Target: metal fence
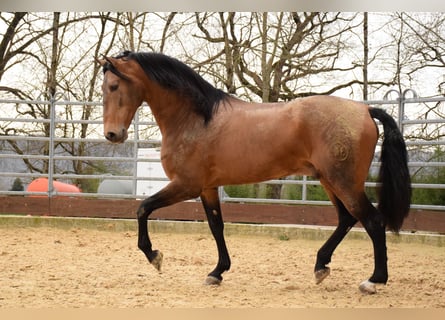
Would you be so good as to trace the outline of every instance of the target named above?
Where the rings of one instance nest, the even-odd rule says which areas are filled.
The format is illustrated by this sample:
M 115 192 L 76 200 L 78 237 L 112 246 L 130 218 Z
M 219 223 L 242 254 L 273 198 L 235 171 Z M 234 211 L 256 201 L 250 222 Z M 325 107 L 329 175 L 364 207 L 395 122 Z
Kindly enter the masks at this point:
M 167 181 L 162 177 L 148 177 L 138 174 L 137 165 L 144 162 L 159 162 L 159 159 L 145 159 L 138 157 L 139 148 L 155 147 L 161 145 L 156 130 L 156 125 L 151 118 L 148 106 L 142 106 L 135 116 L 127 142 L 122 145 L 110 145 L 102 136 L 101 102 L 76 102 L 64 100 L 62 96 L 57 95 L 47 100 L 0 100 L 0 195 L 42 196 L 53 197 L 57 195 L 96 198 L 145 198 L 147 194 L 138 194 L 137 184 L 141 181 Z M 403 92 L 392 90 L 387 93 L 382 100 L 366 101 L 367 104 L 384 108 L 397 119 L 398 124 L 405 137 L 410 156 L 409 166 L 413 177 L 439 177 L 440 172 L 445 171 L 445 118 L 445 97 L 431 98 L 419 98 L 413 90 L 408 89 Z M 229 191 L 230 187 L 220 188 L 220 199 L 225 202 L 299 204 L 308 205 L 331 205 L 329 201 L 315 197 L 311 193 L 315 192 L 319 193 L 320 183 L 305 176 L 294 176 L 280 179 L 266 181 L 251 187 L 257 191 L 253 197 L 238 197 Z M 97 192 L 97 185 L 103 180 L 131 181 L 132 193 L 111 193 Z M 445 182 L 438 179 L 414 180 L 413 189 L 424 190 L 433 190 L 444 200 Z M 89 181 L 89 189 L 77 194 L 60 192 L 55 189 L 52 181 L 59 181 L 84 184 Z M 48 178 L 48 192 L 27 192 L 26 187 L 34 178 Z M 413 203 L 412 208 L 436 210 L 445 210 L 445 204 L 439 201 L 435 203 Z M 373 172 L 377 172 L 379 164 L 378 155 L 380 144 L 377 145 L 375 161 L 371 164 L 370 179 L 365 186 L 371 190 L 378 185 L 372 181 Z M 19 178 L 25 190 L 12 190 L 13 181 Z M 274 186 L 281 193 L 272 197 L 265 190 Z

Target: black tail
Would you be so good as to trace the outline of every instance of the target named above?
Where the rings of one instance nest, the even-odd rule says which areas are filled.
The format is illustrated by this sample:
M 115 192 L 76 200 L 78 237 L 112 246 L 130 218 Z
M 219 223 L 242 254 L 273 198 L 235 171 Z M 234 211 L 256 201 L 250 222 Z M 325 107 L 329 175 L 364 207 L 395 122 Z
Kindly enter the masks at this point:
M 376 118 L 382 123 L 384 130 L 384 137 L 381 152 L 381 165 L 379 175 L 379 182 L 381 182 L 381 186 L 378 191 L 379 195 L 379 203 L 378 208 L 380 212 L 384 214 L 387 220 L 388 229 L 397 233 L 401 228 L 404 220 L 408 215 L 410 207 L 411 195 L 411 182 L 407 163 L 408 159 L 406 146 L 402 135 L 394 119 L 383 110 L 370 107 L 369 112 L 372 118 Z

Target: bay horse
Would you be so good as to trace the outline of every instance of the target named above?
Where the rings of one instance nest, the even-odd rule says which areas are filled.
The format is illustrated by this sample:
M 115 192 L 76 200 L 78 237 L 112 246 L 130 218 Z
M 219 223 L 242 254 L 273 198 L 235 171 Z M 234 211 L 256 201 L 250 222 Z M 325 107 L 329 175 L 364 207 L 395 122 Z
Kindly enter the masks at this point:
M 170 182 L 165 188 L 142 201 L 137 213 L 138 229 L 138 247 L 155 267 L 160 271 L 163 254 L 153 249 L 148 233 L 148 218 L 154 210 L 183 201 L 200 197 L 219 254 L 216 268 L 207 275 L 206 284 L 217 285 L 222 282 L 222 274 L 230 268 L 231 264 L 223 233 L 224 225 L 217 188 L 224 185 L 255 183 L 292 174 L 309 175 L 319 179 L 338 213 L 338 227 L 317 253 L 314 271 L 316 284 L 321 283 L 330 273 L 329 263 L 335 249 L 354 225 L 360 221 L 372 240 L 374 251 L 374 270 L 371 277 L 361 283 L 358 288 L 364 293 L 376 293 L 376 284 L 386 284 L 388 278 L 386 238 L 386 229 L 398 233 L 410 209 L 411 188 L 405 143 L 394 119 L 383 110 L 350 100 L 331 96 L 313 96 L 280 103 L 259 103 L 245 102 L 214 87 L 191 68 L 177 59 L 158 53 L 134 52 L 127 51 L 117 56 L 97 59 L 103 68 L 103 113 L 104 135 L 111 143 L 122 143 L 127 139 L 129 127 L 137 109 L 145 101 L 149 106 L 162 134 L 161 161 Z M 372 118 L 378 119 L 383 126 L 384 132 L 381 154 L 379 201 L 378 208 L 374 207 L 365 193 L 364 185 L 379 136 L 378 127 Z

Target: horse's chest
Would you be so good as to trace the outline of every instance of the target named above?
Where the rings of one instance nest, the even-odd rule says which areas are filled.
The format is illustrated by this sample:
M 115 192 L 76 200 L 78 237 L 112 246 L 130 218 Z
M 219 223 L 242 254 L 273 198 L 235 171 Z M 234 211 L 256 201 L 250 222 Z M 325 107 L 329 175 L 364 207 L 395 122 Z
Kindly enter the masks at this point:
M 161 154 L 161 158 L 162 164 L 167 175 L 171 180 L 175 178 L 195 176 L 198 171 L 198 168 L 202 167 L 202 163 L 203 151 L 201 150 L 199 145 L 190 143 L 182 142 L 184 143 L 176 144 L 173 148 L 168 148 Z

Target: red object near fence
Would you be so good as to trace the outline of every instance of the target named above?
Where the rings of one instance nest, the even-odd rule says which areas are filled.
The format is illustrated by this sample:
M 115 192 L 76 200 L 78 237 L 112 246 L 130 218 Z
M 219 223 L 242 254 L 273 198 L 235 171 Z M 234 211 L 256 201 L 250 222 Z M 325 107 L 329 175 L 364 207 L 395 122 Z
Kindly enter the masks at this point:
M 34 180 L 28 185 L 27 190 L 29 192 L 48 192 L 48 179 L 44 178 L 39 178 Z M 53 181 L 53 186 L 55 191 L 58 192 L 77 193 L 81 193 L 81 190 L 77 186 L 57 181 Z M 43 197 L 45 196 L 39 195 L 34 195 L 34 197 Z

